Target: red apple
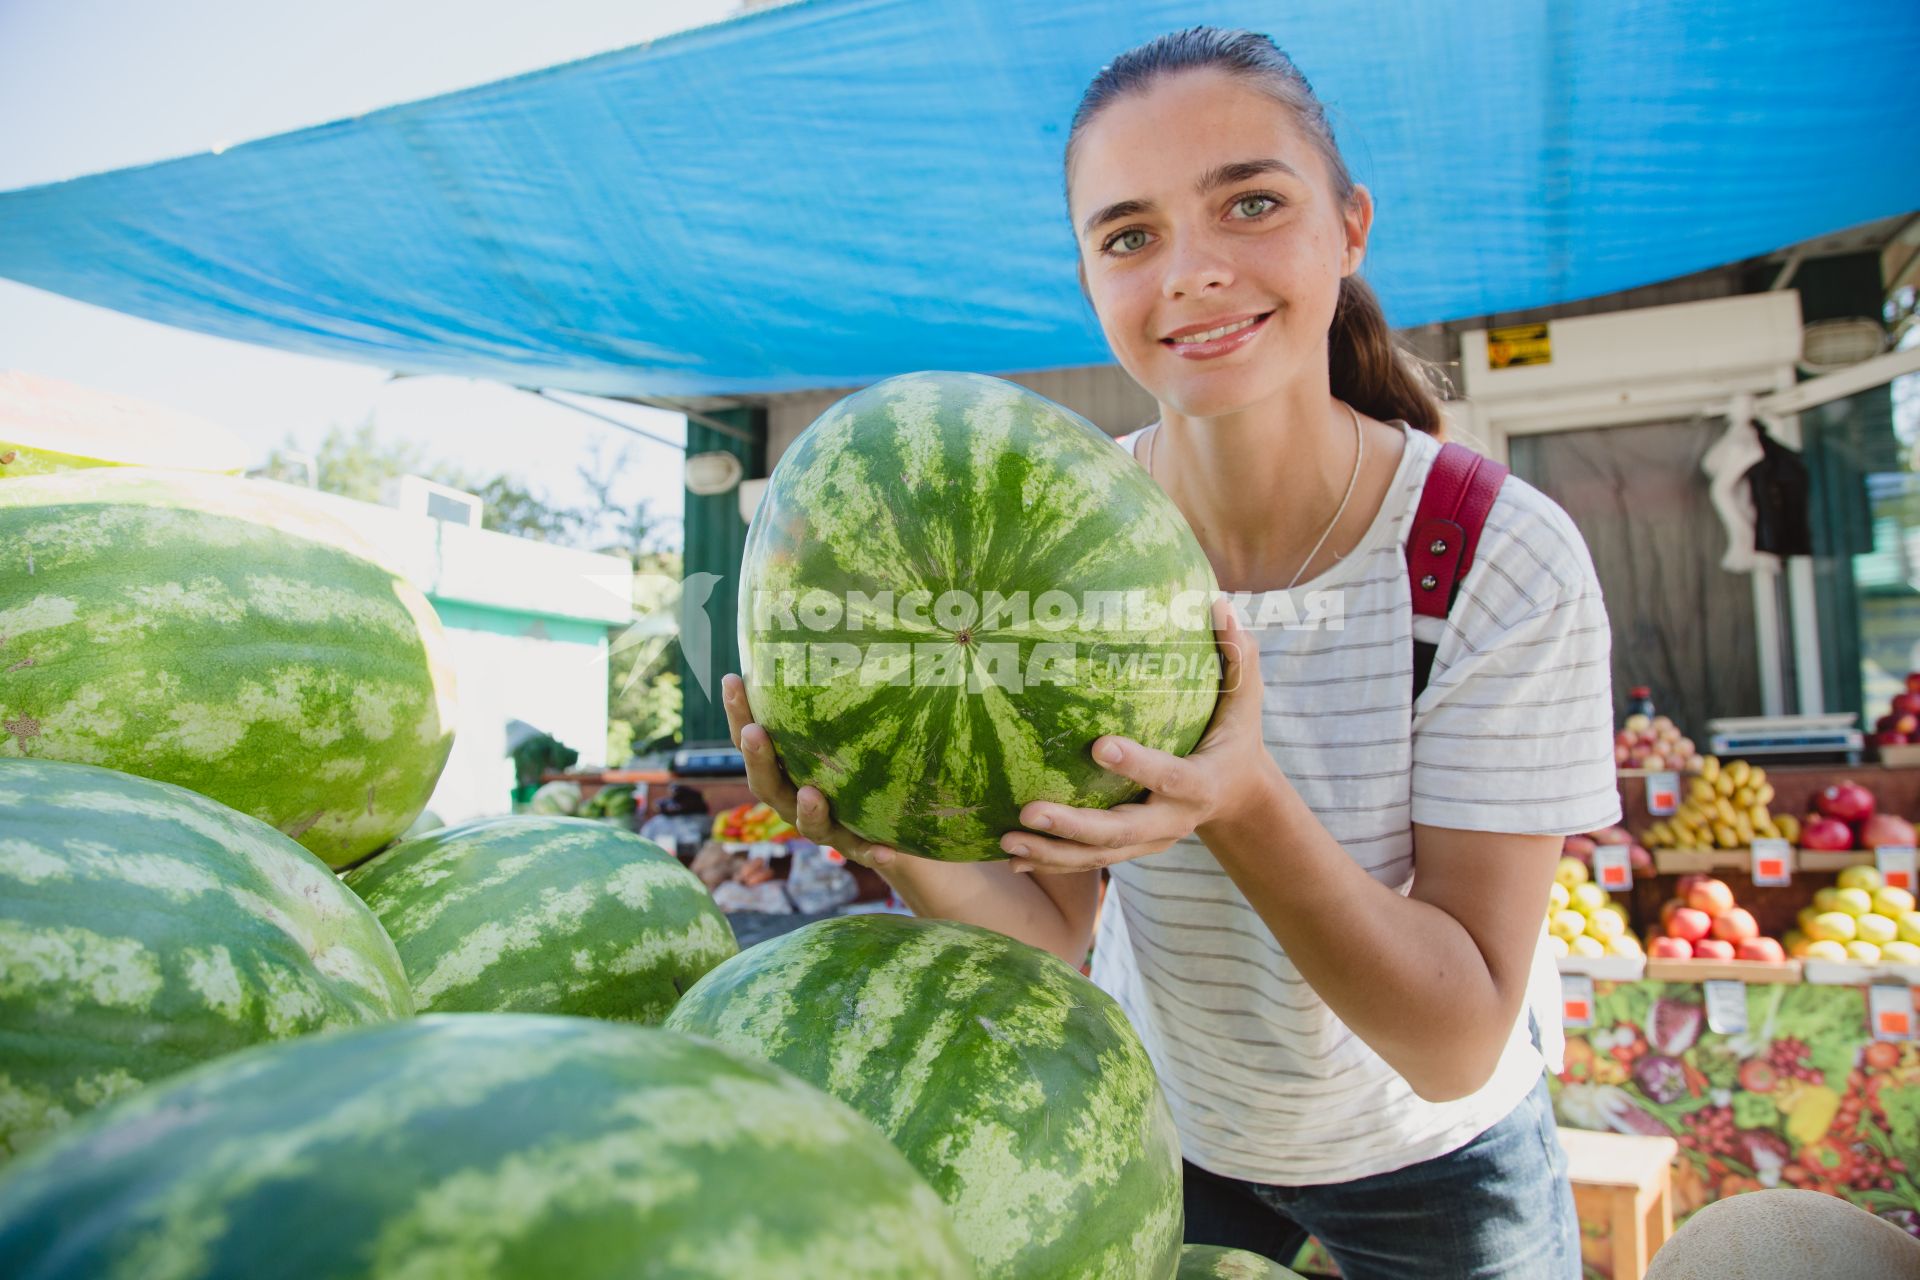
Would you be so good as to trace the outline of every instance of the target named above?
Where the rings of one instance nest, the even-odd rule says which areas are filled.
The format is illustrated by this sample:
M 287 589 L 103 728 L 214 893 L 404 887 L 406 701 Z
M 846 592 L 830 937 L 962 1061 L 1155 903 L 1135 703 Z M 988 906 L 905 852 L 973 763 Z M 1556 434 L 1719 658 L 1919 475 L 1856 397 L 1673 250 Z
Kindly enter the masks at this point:
M 1731 889 L 1723 881 L 1713 878 L 1704 878 L 1690 888 L 1686 896 L 1688 906 L 1703 913 L 1710 918 L 1717 917 L 1734 909 L 1734 899 Z
M 1693 953 L 1692 944 L 1675 936 L 1661 935 L 1651 939 L 1647 953 L 1650 959 L 1690 959 Z
M 1685 899 L 1676 897 L 1668 900 L 1663 904 L 1660 914 L 1660 925 L 1663 932 L 1670 932 L 1672 916 L 1678 910 L 1686 906 Z
M 1706 938 L 1711 928 L 1712 920 L 1708 914 L 1691 906 L 1675 909 L 1668 926 L 1672 935 L 1690 943 Z
M 1693 942 L 1692 947 L 1693 957 L 1697 959 L 1724 960 L 1732 960 L 1735 956 L 1735 950 L 1732 943 L 1715 938 L 1704 938 Z
M 1884 846 L 1913 847 L 1916 843 L 1914 826 L 1904 819 L 1892 814 L 1876 813 L 1865 820 L 1859 827 L 1859 848 L 1869 850 Z
M 1712 936 L 1723 941 L 1736 944 L 1755 938 L 1759 932 L 1757 922 L 1750 912 L 1743 908 L 1735 907 L 1715 917 L 1712 927 Z
M 1809 815 L 1803 823 L 1799 843 L 1801 848 L 1818 851 L 1844 851 L 1853 848 L 1853 832 L 1846 823 L 1835 818 L 1813 815 Z
M 1891 701 L 1891 710 L 1896 715 L 1909 714 L 1920 716 L 1920 693 L 1906 692 L 1895 696 Z
M 1591 833 L 1590 837 L 1595 844 L 1602 845 L 1627 845 L 1632 843 L 1632 836 L 1625 828 L 1616 825 Z
M 1786 959 L 1782 945 L 1777 939 L 1767 936 L 1757 936 L 1738 941 L 1735 952 L 1735 959 L 1779 963 Z
M 1848 780 L 1827 786 L 1816 798 L 1816 808 L 1821 815 L 1851 824 L 1864 821 L 1875 812 L 1875 801 L 1872 793 L 1856 782 Z

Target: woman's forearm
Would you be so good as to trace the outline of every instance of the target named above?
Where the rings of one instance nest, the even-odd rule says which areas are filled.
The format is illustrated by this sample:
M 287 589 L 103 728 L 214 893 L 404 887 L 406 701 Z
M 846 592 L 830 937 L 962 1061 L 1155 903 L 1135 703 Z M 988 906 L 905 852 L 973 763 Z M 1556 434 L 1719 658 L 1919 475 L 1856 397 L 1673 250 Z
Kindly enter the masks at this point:
M 1472 1093 L 1489 1078 L 1509 1034 L 1515 1010 L 1510 994 L 1501 991 L 1468 929 L 1436 906 L 1403 896 L 1370 877 L 1347 854 L 1286 780 L 1277 776 L 1263 801 L 1237 816 L 1202 828 L 1199 835 L 1284 949 L 1297 970 L 1340 1019 L 1404 1077 L 1419 1095 L 1435 1102 Z
M 902 854 L 875 868 L 917 916 L 952 920 L 992 929 L 1055 954 L 1076 968 L 1081 964 L 1087 950 L 1091 920 L 1072 919 L 1052 894 L 1031 876 L 1015 874 L 1005 862 L 947 863 Z

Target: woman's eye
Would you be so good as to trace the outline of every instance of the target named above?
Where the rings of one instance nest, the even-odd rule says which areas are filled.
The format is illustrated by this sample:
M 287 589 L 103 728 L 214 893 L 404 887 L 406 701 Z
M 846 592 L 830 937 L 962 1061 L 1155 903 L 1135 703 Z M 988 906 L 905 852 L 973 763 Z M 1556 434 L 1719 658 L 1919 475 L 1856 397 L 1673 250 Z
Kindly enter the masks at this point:
M 1279 202 L 1273 197 L 1264 195 L 1246 195 L 1235 201 L 1235 210 L 1247 218 L 1255 218 L 1266 212 Z
M 1144 247 L 1147 235 L 1145 231 L 1135 228 L 1118 233 L 1107 242 L 1108 251 L 1117 249 L 1125 253 L 1133 253 Z

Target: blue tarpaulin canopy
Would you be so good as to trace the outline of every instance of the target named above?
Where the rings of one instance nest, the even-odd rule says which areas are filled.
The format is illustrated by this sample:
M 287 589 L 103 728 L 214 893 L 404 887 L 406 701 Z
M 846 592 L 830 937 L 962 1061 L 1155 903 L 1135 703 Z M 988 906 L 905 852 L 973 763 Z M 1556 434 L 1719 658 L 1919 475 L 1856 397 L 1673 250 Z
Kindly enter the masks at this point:
M 1103 362 L 1110 357 L 1076 284 L 1059 171 L 1067 124 L 1081 89 L 1108 58 L 1147 37 L 1199 21 L 1265 30 L 1293 55 L 1326 103 L 1355 177 L 1375 190 L 1378 213 L 1367 271 L 1399 326 L 1554 304 L 1681 275 L 1920 206 L 1914 134 L 1920 5 L 1908 0 L 1819 5 L 1783 0 L 1484 0 L 1472 4 L 1371 0 L 1194 3 L 1169 0 L 810 0 L 493 84 L 197 156 L 0 194 L 0 276 L 189 330 L 409 372 L 455 374 L 603 394 L 698 396 L 854 384 L 908 369 L 1035 370 Z

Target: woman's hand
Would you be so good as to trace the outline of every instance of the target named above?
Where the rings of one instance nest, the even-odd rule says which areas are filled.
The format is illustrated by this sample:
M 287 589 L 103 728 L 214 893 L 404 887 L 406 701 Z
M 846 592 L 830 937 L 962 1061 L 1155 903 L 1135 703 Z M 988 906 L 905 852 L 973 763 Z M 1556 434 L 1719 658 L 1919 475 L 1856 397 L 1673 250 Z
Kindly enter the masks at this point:
M 1206 824 L 1234 817 L 1280 779 L 1279 769 L 1263 743 L 1261 713 L 1263 692 L 1254 645 L 1224 597 L 1215 600 L 1212 616 L 1223 664 L 1223 692 L 1207 730 L 1193 751 L 1183 758 L 1116 736 L 1101 737 L 1093 745 L 1094 758 L 1103 767 L 1148 789 L 1146 799 L 1102 810 L 1035 801 L 1021 809 L 1021 822 L 1030 830 L 1007 832 L 1000 842 L 1016 871 L 1052 873 L 1085 871 L 1159 852 Z
M 749 790 L 814 843 L 829 846 L 858 863 L 876 869 L 892 861 L 898 852 L 886 846 L 870 842 L 833 822 L 827 801 L 818 788 L 808 785 L 797 790 L 775 756 L 770 737 L 763 727 L 753 722 L 743 680 L 735 673 L 723 677 L 723 701 L 734 745 L 743 752 Z

